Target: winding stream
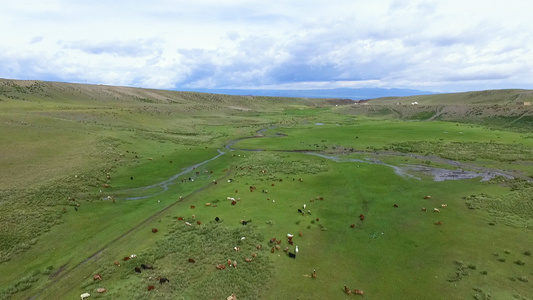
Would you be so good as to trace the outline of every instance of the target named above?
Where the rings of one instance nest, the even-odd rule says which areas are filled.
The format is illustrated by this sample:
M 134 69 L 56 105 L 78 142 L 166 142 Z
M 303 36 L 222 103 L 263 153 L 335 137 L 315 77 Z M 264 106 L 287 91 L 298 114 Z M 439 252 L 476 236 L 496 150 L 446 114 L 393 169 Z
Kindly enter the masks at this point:
M 427 166 L 404 164 L 397 166 L 385 163 L 375 158 L 358 159 L 342 157 L 338 155 L 328 155 L 321 153 L 308 151 L 288 150 L 274 150 L 277 152 L 287 152 L 294 153 L 296 152 L 308 155 L 312 155 L 342 163 L 360 163 L 382 165 L 392 168 L 395 173 L 399 176 L 407 178 L 411 178 L 420 180 L 421 178 L 410 173 L 420 172 L 432 176 L 434 181 L 457 180 L 470 179 L 480 177 L 483 182 L 499 176 L 509 179 L 514 179 L 516 175 L 509 172 L 505 172 L 497 169 L 486 168 L 444 159 L 436 157 L 431 157 L 419 155 L 408 155 L 416 158 L 439 162 L 460 168 L 459 170 L 452 170 Z M 168 190 L 170 185 L 177 183 L 177 178 L 194 170 L 200 166 L 212 161 L 220 157 L 228 152 L 236 150 L 240 151 L 257 152 L 266 151 L 263 149 L 246 149 L 232 148 L 235 144 L 241 141 L 249 139 L 266 137 L 262 134 L 266 131 L 275 127 L 269 127 L 257 131 L 255 136 L 241 138 L 229 141 L 224 147 L 227 151 L 218 150 L 218 155 L 184 169 L 167 180 L 152 185 L 121 190 L 119 192 L 137 191 L 160 187 L 162 190 L 152 194 L 142 196 L 134 197 L 116 198 L 124 200 L 139 200 L 149 198 L 161 194 Z M 280 133 L 276 133 L 268 137 L 283 137 L 288 135 Z M 401 155 L 405 156 L 405 154 L 397 154 L 387 153 L 387 155 Z M 467 171 L 462 169 L 476 170 L 474 171 Z M 526 178 L 529 182 L 531 179 Z

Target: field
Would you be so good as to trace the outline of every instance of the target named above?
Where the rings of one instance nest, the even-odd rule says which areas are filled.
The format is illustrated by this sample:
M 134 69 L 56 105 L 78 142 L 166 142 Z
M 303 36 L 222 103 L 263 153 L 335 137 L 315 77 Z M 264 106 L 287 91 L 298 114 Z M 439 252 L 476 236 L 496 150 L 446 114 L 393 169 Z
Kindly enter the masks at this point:
M 0 80 L 0 267 L 0 299 L 77 299 L 85 292 L 97 299 L 224 299 L 234 293 L 238 299 L 340 299 L 359 298 L 352 290 L 364 290 L 364 299 L 533 299 L 533 243 L 533 140 L 530 108 L 510 101 L 528 99 L 529 91 L 504 91 L 455 95 L 420 96 L 416 99 L 377 99 L 366 106 L 339 99 L 304 99 L 231 96 L 45 82 Z M 414 107 L 395 103 L 413 101 L 424 104 Z M 141 264 L 152 265 L 153 269 L 139 269 Z M 162 285 L 154 277 L 170 279 Z M 228 259 L 237 262 L 236 268 L 228 265 Z M 94 274 L 100 274 L 103 280 L 93 280 Z M 294 235 L 291 245 L 286 234 Z

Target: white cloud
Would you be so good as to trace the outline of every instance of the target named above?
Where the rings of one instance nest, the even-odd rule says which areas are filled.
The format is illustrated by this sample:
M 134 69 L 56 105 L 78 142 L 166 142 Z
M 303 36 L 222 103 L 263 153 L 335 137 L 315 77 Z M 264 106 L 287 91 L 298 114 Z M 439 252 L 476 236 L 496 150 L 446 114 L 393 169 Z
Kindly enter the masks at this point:
M 455 91 L 492 88 L 531 87 L 533 83 L 533 24 L 528 16 L 533 4 L 518 0 L 498 1 L 452 0 L 445 1 L 423 0 L 402 1 L 398 0 L 338 0 L 334 4 L 323 1 L 273 1 L 263 2 L 239 0 L 223 1 L 198 0 L 193 2 L 176 0 L 134 1 L 100 1 L 82 2 L 62 0 L 47 1 L 46 5 L 36 0 L 7 0 L 0 12 L 0 26 L 11 29 L 0 31 L 0 77 L 9 78 L 55 80 L 164 88 L 247 88 L 259 87 L 282 88 L 373 87 L 429 89 L 437 91 Z

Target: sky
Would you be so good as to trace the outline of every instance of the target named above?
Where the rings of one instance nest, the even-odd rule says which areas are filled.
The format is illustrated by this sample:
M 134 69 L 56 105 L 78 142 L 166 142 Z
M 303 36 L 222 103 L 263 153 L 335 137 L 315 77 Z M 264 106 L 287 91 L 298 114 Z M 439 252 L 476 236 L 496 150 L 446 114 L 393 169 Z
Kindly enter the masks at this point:
M 281 0 L 259 1 L 231 0 L 134 0 L 92 1 L 70 0 L 0 0 L 0 78 L 85 83 L 164 89 L 298 89 L 363 88 L 403 88 L 437 92 L 452 92 L 512 88 L 533 89 L 533 1 L 523 0 L 329 0 Z

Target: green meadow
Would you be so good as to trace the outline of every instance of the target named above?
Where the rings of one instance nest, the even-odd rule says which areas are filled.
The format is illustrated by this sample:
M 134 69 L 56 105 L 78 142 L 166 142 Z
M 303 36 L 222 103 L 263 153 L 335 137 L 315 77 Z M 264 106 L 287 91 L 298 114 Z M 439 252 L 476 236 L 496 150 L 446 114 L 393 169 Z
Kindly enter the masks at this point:
M 504 123 L 493 115 L 496 100 L 514 98 L 493 93 L 453 96 L 418 96 L 417 101 L 427 105 L 409 114 L 374 113 L 399 109 L 382 99 L 364 106 L 337 99 L 305 99 L 219 95 L 43 82 L 0 80 L 0 267 L 0 299 L 77 299 L 85 292 L 97 299 L 224 299 L 234 293 L 238 299 L 341 299 L 360 298 L 352 290 L 364 290 L 364 299 L 533 299 L 533 242 L 533 137 L 526 129 L 533 125 L 522 122 Z M 432 117 L 453 106 L 459 102 L 476 110 L 490 109 L 490 115 L 476 119 Z M 524 114 L 502 116 L 524 120 Z M 155 277 L 165 277 L 170 281 L 162 284 Z M 141 264 L 152 265 L 153 269 L 139 269 Z M 236 267 L 228 266 L 228 260 L 237 262 Z M 499 103 L 504 108 L 517 104 Z M 287 234 L 295 235 L 290 245 Z M 472 97 L 476 103 L 463 103 Z M 390 100 L 408 103 L 409 99 Z M 92 279 L 98 273 L 103 280 Z

